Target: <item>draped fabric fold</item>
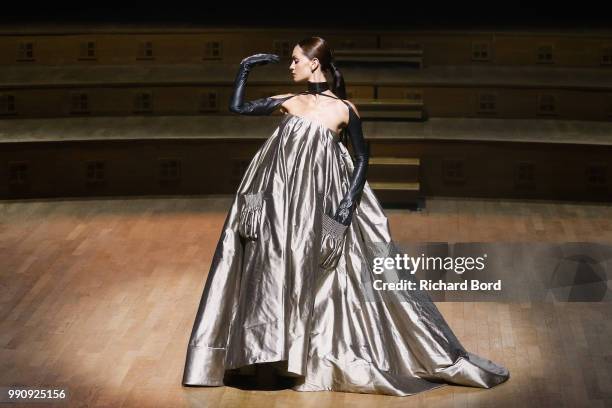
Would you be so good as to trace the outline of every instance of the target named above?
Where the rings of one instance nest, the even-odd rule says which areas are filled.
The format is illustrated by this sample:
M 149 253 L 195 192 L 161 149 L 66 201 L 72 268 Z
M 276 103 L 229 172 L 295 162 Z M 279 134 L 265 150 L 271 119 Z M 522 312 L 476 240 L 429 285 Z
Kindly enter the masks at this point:
M 374 275 L 371 269 L 372 247 L 393 243 L 387 217 L 367 181 L 351 224 L 345 227 L 329 218 L 347 190 L 354 166 L 348 150 L 339 140 L 339 135 L 321 124 L 303 117 L 287 114 L 254 156 L 244 174 L 224 223 L 204 288 L 188 345 L 183 380 L 183 385 L 222 385 L 226 372 L 249 368 L 255 362 L 279 365 L 278 375 L 295 377 L 295 391 L 317 391 L 328 390 L 405 396 L 450 384 L 489 388 L 508 380 L 510 374 L 506 368 L 465 350 L 427 294 L 415 291 L 399 300 L 393 293 L 366 290 Z

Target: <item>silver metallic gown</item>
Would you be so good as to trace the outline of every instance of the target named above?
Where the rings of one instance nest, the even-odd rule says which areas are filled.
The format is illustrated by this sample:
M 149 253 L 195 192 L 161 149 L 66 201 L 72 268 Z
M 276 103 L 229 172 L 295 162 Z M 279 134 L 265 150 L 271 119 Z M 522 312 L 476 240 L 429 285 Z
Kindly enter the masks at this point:
M 226 373 L 250 369 L 254 363 L 271 363 L 280 375 L 293 378 L 296 384 L 290 388 L 299 391 L 316 391 L 327 390 L 405 396 L 450 384 L 489 388 L 505 381 L 510 377 L 507 369 L 464 349 L 426 293 L 415 292 L 399 302 L 387 299 L 392 291 L 376 291 L 377 301 L 366 297 L 364 277 L 370 275 L 368 243 L 391 242 L 390 227 L 382 208 L 367 182 L 350 226 L 346 230 L 341 256 L 335 267 L 326 270 L 320 266 L 321 240 L 326 228 L 322 215 L 333 213 L 349 186 L 354 163 L 338 134 L 314 120 L 286 113 L 271 136 L 260 148 L 248 166 L 227 216 L 213 258 L 189 342 L 182 385 L 221 386 Z M 240 233 L 241 229 L 256 232 L 257 239 L 244 239 Z

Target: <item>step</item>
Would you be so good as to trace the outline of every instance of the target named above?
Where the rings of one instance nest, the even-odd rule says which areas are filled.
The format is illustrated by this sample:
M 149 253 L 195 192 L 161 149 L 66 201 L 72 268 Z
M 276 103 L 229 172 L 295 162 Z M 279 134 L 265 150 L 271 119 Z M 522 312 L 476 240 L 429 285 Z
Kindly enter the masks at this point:
M 367 180 L 372 183 L 385 183 L 389 182 L 394 183 L 413 183 L 419 181 L 419 172 L 420 170 L 418 166 L 405 166 L 401 167 L 389 166 L 368 166 L 367 175 Z
M 397 207 L 405 207 L 419 210 L 424 207 L 424 198 L 420 191 L 420 184 L 417 182 L 412 183 L 388 182 L 368 182 L 378 200 L 383 206 L 388 208 Z
M 400 57 L 422 55 L 423 51 L 422 48 L 353 48 L 334 49 L 334 57 L 361 56 L 381 56 L 379 57 L 394 56 Z
M 392 111 L 371 111 L 365 110 L 360 112 L 360 117 L 363 119 L 416 119 L 421 120 L 425 118 L 423 111 L 419 110 Z
M 420 161 L 418 158 L 386 157 L 375 157 L 369 159 L 368 174 L 367 179 L 372 182 L 401 182 L 410 183 L 419 181 Z
M 409 191 L 420 191 L 420 182 L 373 182 L 369 184 L 372 190 L 388 190 Z
M 415 64 L 421 67 L 423 60 L 423 49 L 338 49 L 334 51 L 334 60 L 340 63 L 352 63 L 356 62 L 361 63 L 406 63 Z
M 382 165 L 401 166 L 405 165 L 406 166 L 420 166 L 420 158 L 392 157 L 373 157 L 369 159 L 369 165 Z
M 417 110 L 423 108 L 424 104 L 422 99 L 394 98 L 383 99 L 369 98 L 354 98 L 350 100 L 356 105 L 358 109 L 369 110 Z
M 386 118 L 390 119 L 394 118 L 407 119 L 421 119 L 425 116 L 423 112 L 424 106 L 423 99 L 407 99 L 395 98 L 391 99 L 353 98 L 352 101 L 356 106 L 360 114 L 360 117 L 365 119 L 372 118 Z

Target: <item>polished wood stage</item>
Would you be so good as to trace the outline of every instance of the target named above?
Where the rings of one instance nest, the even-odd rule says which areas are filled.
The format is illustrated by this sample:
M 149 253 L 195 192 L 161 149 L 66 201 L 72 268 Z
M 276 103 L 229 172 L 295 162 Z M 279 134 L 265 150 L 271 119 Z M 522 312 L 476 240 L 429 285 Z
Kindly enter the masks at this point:
M 608 348 L 612 337 L 612 308 L 609 303 L 438 303 L 440 310 L 467 349 L 506 366 L 512 374 L 509 381 L 490 390 L 450 386 L 407 397 L 327 392 L 302 393 L 291 390 L 244 389 L 233 387 L 181 387 L 181 379 L 187 343 L 211 260 L 232 196 L 216 196 L 0 201 L 0 386 L 67 387 L 71 395 L 69 403 L 55 406 L 136 407 L 289 407 L 360 406 L 401 407 L 603 407 L 612 405 L 612 356 Z M 585 241 L 612 242 L 612 205 L 541 201 L 428 197 L 427 208 L 419 212 L 397 209 L 386 209 L 394 239 L 403 242 L 448 241 L 539 241 L 548 242 Z

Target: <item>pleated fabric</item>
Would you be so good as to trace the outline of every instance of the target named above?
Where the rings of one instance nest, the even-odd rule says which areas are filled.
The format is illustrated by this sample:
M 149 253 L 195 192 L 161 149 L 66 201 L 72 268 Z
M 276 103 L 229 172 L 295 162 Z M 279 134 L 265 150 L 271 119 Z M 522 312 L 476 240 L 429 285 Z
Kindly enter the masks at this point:
M 450 384 L 489 388 L 508 380 L 510 372 L 502 366 L 465 350 L 427 294 L 413 290 L 400 298 L 391 291 L 372 291 L 370 282 L 376 278 L 371 269 L 375 248 L 393 243 L 387 217 L 367 181 L 350 226 L 343 230 L 328 224 L 325 217 L 333 214 L 348 188 L 354 166 L 349 153 L 337 133 L 309 118 L 288 114 L 282 117 L 279 125 L 256 153 L 245 172 L 225 221 L 212 261 L 189 341 L 182 383 L 186 385 L 222 386 L 225 374 L 258 363 L 273 363 L 281 367 L 278 374 L 295 378 L 295 391 L 341 391 L 405 396 Z M 337 242 L 342 250 L 335 263 L 327 261 Z

